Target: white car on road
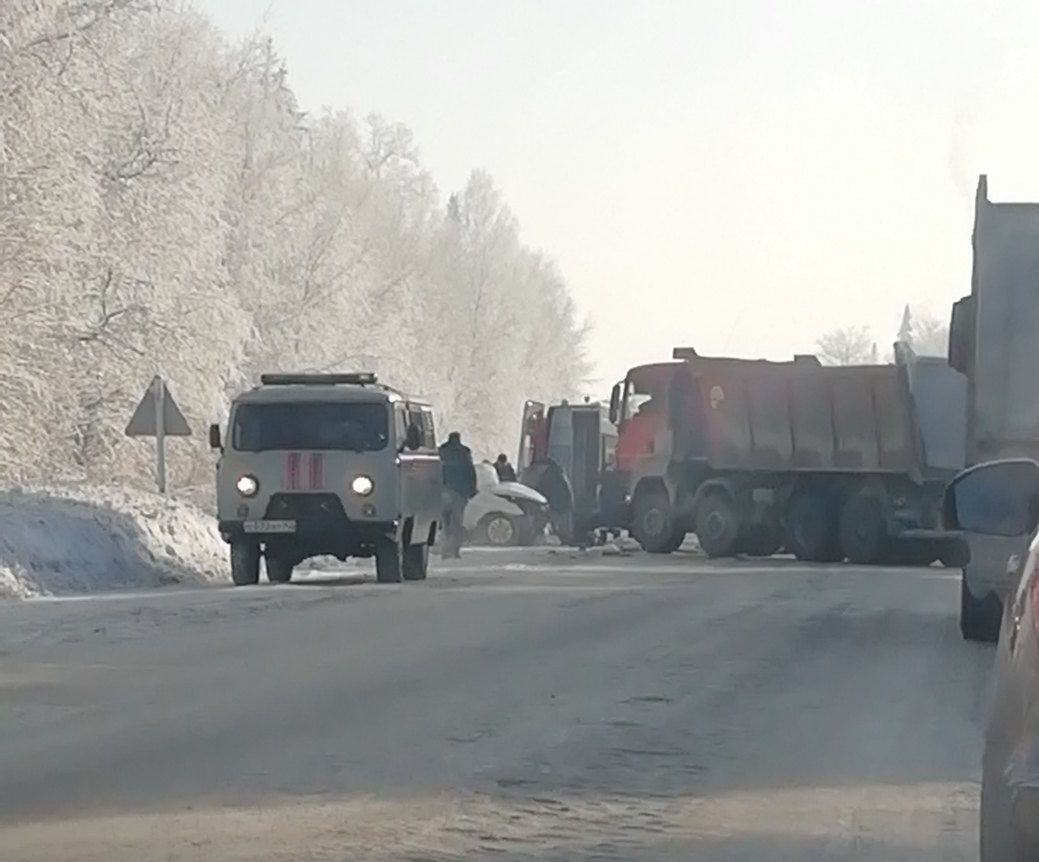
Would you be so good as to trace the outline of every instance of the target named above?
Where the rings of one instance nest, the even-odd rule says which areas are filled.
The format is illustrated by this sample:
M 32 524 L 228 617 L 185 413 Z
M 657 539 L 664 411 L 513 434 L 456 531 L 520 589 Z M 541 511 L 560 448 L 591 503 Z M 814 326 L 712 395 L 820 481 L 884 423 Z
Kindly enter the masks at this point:
M 501 482 L 493 465 L 486 461 L 474 464 L 477 478 L 477 493 L 469 502 L 465 509 L 464 526 L 468 535 L 475 543 L 496 546 L 512 546 L 532 543 L 544 529 L 547 519 L 548 500 L 531 487 L 518 482 Z

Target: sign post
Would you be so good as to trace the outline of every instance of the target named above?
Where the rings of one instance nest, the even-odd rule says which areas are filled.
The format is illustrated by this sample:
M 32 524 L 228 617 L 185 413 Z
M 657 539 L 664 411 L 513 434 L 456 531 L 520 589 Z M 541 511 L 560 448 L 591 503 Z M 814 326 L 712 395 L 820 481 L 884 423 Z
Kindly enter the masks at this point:
M 191 436 L 190 427 L 169 391 L 164 380 L 158 374 L 153 379 L 133 414 L 125 430 L 126 435 L 131 437 L 154 436 L 156 441 L 156 480 L 159 493 L 165 494 L 167 489 L 166 476 L 165 441 L 167 436 Z

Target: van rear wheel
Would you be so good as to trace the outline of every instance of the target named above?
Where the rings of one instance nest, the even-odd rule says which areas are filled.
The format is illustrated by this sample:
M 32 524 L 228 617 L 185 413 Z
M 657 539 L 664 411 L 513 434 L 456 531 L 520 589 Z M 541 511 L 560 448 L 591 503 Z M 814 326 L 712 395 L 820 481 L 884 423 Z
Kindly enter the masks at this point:
M 402 550 L 399 541 L 384 539 L 377 544 L 375 555 L 377 582 L 381 584 L 388 583 L 401 583 L 403 571 Z

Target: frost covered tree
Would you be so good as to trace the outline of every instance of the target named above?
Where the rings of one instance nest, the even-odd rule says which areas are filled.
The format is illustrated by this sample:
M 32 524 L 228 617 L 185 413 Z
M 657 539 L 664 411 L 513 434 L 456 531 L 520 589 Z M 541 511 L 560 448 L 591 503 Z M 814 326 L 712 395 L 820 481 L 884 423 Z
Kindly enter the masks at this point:
M 917 355 L 934 356 L 946 356 L 948 347 L 948 323 L 932 315 L 914 315 L 908 305 L 904 309 L 902 322 L 896 340 L 911 347 Z
M 875 359 L 876 354 L 873 340 L 867 327 L 863 326 L 852 326 L 832 330 L 821 336 L 816 342 L 817 352 L 821 363 L 832 365 L 844 365 L 865 364 Z
M 480 454 L 512 444 L 522 400 L 575 394 L 586 376 L 582 334 L 565 284 L 552 263 L 522 244 L 516 220 L 488 176 L 478 173 L 444 206 L 407 127 L 373 115 L 360 122 L 344 111 L 310 118 L 299 110 L 280 59 L 266 38 L 230 46 L 202 15 L 165 0 L 10 0 L 0 5 L 0 314 L 5 325 L 0 330 L 0 481 L 70 478 L 150 484 L 151 454 L 148 444 L 121 435 L 130 412 L 152 374 L 164 373 L 195 429 L 224 416 L 229 395 L 267 369 L 334 370 L 374 364 L 385 379 L 432 397 L 445 423 L 462 431 Z M 170 447 L 173 484 L 207 484 L 211 460 L 200 436 Z
M 912 347 L 914 330 L 913 325 L 913 320 L 910 307 L 908 304 L 904 307 L 902 319 L 896 339 L 897 343 L 902 343 Z

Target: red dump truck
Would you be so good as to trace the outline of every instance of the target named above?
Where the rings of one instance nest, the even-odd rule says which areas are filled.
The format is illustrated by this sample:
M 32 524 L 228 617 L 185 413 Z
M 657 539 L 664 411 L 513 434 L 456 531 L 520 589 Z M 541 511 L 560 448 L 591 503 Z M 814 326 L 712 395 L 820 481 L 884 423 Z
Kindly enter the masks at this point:
M 694 532 L 708 555 L 770 555 L 783 549 L 803 560 L 924 564 L 943 557 L 953 537 L 940 527 L 943 485 L 964 464 L 965 379 L 941 358 L 920 357 L 898 344 L 894 365 L 825 367 L 813 356 L 800 356 L 786 362 L 698 356 L 690 347 L 674 350 L 674 361 L 632 368 L 612 392 L 611 419 L 619 425 L 615 467 L 628 493 L 630 531 L 647 551 L 666 554 L 678 548 L 688 532 Z

